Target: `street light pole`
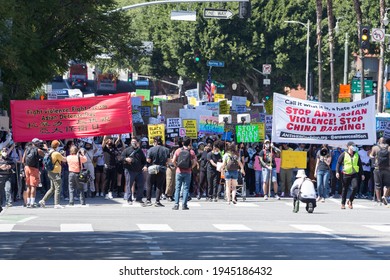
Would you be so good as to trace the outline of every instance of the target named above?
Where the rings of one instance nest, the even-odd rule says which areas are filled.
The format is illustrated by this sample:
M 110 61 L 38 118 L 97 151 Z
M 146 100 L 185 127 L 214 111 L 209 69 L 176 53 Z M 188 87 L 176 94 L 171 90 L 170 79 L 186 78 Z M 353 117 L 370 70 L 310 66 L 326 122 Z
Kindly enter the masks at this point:
M 348 82 L 347 80 L 348 70 L 348 51 L 349 39 L 348 34 L 349 33 L 345 32 L 345 36 L 344 51 L 344 70 L 343 83 L 345 86 Z M 340 28 L 339 27 L 339 20 L 345 18 L 343 17 L 338 17 L 336 23 L 335 28 L 334 28 L 337 34 L 338 33 Z
M 296 21 L 283 21 L 286 23 L 296 23 L 301 25 L 307 28 L 306 53 L 306 70 L 305 83 L 306 101 L 308 96 L 309 77 L 309 55 L 310 47 L 309 43 L 310 33 L 310 20 L 308 20 L 306 24 L 302 22 Z

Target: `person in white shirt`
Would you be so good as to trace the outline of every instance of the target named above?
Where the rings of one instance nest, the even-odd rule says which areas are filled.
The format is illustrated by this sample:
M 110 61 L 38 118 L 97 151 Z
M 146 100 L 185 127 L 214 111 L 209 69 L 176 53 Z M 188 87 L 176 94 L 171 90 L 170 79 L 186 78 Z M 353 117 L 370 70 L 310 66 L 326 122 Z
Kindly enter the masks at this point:
M 296 213 L 299 211 L 299 201 L 306 203 L 306 211 L 309 213 L 313 213 L 314 209 L 316 206 L 316 193 L 315 188 L 313 183 L 306 175 L 305 171 L 301 168 L 297 173 L 296 178 L 297 178 L 294 182 L 289 192 L 293 195 L 293 212 Z

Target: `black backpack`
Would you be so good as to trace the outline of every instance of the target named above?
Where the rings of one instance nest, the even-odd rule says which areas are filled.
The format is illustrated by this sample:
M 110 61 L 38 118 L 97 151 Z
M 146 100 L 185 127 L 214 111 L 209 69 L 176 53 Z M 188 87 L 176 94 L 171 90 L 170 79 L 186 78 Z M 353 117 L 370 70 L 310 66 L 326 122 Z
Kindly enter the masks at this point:
M 237 171 L 240 167 L 238 161 L 238 156 L 236 155 L 228 155 L 227 165 L 226 166 L 226 170 L 231 171 Z
M 379 146 L 380 149 L 378 153 L 377 154 L 377 159 L 378 167 L 381 168 L 385 168 L 389 166 L 389 155 L 388 146 L 384 147 Z
M 52 155 L 55 150 L 53 150 L 51 151 L 44 156 L 43 161 L 44 168 L 49 171 L 53 171 L 54 168 L 56 163 L 57 163 L 57 161 L 53 163 L 52 159 Z
M 25 158 L 25 165 L 31 167 L 39 167 L 39 160 L 38 149 L 34 147 L 32 147 L 27 150 Z
M 190 150 L 188 149 L 182 148 L 178 156 L 177 163 L 177 167 L 184 169 L 188 169 L 191 168 L 192 164 L 191 163 L 191 157 Z

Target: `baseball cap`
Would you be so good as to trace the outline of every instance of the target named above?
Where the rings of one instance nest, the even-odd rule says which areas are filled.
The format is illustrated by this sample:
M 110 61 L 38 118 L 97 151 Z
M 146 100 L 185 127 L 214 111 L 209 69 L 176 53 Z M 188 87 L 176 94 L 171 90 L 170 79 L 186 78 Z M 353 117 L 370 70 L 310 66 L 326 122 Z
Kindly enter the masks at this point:
M 348 147 L 353 145 L 357 145 L 352 141 L 349 141 L 347 144 Z
M 33 140 L 32 138 L 32 143 L 34 144 L 38 144 L 43 141 L 39 140 L 41 139 L 35 138 Z

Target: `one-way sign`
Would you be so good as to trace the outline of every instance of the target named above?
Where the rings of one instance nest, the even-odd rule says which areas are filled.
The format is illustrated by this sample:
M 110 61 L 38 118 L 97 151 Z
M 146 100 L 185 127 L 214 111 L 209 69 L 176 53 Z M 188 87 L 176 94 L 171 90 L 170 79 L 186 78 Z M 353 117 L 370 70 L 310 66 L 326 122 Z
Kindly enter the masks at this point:
M 206 8 L 204 11 L 203 17 L 205 18 L 220 19 L 227 19 L 231 18 L 233 14 L 231 11 L 222 9 L 211 9 Z

